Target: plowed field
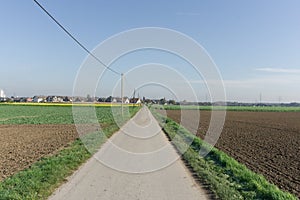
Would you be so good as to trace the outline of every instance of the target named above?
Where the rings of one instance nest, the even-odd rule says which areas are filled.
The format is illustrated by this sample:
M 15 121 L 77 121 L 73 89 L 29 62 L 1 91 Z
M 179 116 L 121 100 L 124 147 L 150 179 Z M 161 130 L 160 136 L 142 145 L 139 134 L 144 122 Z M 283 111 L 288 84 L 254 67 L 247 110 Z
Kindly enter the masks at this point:
M 71 142 L 75 140 L 78 136 L 76 130 L 75 125 L 52 124 L 50 125 L 0 125 L 0 133 L 1 137 L 0 142 L 0 181 L 18 171 L 26 168 L 41 158 L 52 154 L 56 152 L 66 146 Z
M 225 152 L 252 170 L 265 176 L 271 182 L 275 184 L 280 188 L 295 194 L 300 198 L 300 112 L 239 112 L 231 111 L 227 113 L 225 125 L 221 135 L 216 145 L 217 148 Z M 197 136 L 203 138 L 208 128 L 210 120 L 210 111 L 200 111 L 201 120 L 197 132 Z M 167 110 L 167 115 L 180 123 L 180 110 Z M 188 119 L 191 123 L 196 120 L 198 110 L 184 111 L 189 112 Z M 193 132 L 189 126 L 185 127 Z

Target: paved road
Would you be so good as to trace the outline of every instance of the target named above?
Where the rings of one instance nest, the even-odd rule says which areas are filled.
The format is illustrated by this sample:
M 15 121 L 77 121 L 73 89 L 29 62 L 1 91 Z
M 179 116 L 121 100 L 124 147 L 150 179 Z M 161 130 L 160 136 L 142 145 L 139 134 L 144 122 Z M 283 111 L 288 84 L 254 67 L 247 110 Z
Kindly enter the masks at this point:
M 161 130 L 157 122 L 147 108 L 143 107 L 137 114 L 137 115 L 126 124 L 122 128 L 119 132 L 115 133 L 113 137 L 103 145 L 101 149 L 86 163 L 70 177 L 68 182 L 60 187 L 50 198 L 51 200 L 64 199 L 79 199 L 124 200 L 192 200 L 209 199 L 206 194 L 193 179 L 188 170 L 178 156 L 175 150 Z

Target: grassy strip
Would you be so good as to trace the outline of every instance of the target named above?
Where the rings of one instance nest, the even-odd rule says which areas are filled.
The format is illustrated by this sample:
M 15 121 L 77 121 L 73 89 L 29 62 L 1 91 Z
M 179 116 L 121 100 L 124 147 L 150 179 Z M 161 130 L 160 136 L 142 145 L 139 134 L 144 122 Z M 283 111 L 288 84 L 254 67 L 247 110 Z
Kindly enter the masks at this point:
M 154 111 L 154 115 L 160 123 L 164 123 L 164 130 L 168 136 L 172 139 L 172 142 L 177 150 L 183 154 L 183 158 L 191 167 L 199 179 L 209 184 L 210 190 L 214 192 L 218 198 L 223 199 L 276 199 L 280 200 L 293 199 L 297 199 L 296 197 L 289 193 L 282 191 L 276 186 L 268 182 L 264 177 L 253 172 L 244 165 L 239 163 L 231 157 L 219 150 L 211 147 L 199 138 L 195 136 L 172 120 L 168 118 L 167 119 Z M 212 149 L 208 155 L 204 157 L 199 155 L 199 150 L 202 149 Z M 183 151 L 187 149 L 184 153 Z
M 213 110 L 218 110 L 237 111 L 241 111 L 260 112 L 300 112 L 300 107 L 292 107 L 274 106 L 267 106 L 263 107 L 257 106 L 258 107 L 248 106 L 206 106 L 186 105 L 181 105 L 183 106 L 177 105 L 171 105 L 159 106 L 153 105 L 152 107 L 160 109 L 171 110 L 204 110 L 208 111 Z
M 32 200 L 37 199 L 47 199 L 57 187 L 67 180 L 65 178 L 69 176 L 83 163 L 104 143 L 104 141 L 120 128 L 111 120 L 111 124 L 101 132 L 96 132 L 88 134 L 82 138 L 75 141 L 68 147 L 61 151 L 56 155 L 44 158 L 34 164 L 30 167 L 6 179 L 0 183 L 0 200 L 11 200 L 28 199 Z M 131 113 L 132 117 L 138 110 L 138 108 L 132 111 Z M 90 152 L 87 150 L 85 145 L 88 145 Z

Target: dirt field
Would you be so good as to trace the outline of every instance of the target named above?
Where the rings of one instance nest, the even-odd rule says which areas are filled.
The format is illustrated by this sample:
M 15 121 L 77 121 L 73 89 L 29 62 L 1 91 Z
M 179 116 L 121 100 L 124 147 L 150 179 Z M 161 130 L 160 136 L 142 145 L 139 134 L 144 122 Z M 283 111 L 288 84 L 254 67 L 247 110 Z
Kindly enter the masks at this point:
M 1 137 L 0 142 L 0 181 L 7 177 L 29 166 L 33 163 L 41 158 L 54 153 L 76 139 L 78 136 L 76 129 L 74 125 L 0 125 L 0 133 Z
M 221 135 L 216 145 L 216 147 L 222 150 L 240 162 L 245 164 L 250 169 L 265 176 L 269 181 L 275 184 L 282 189 L 295 194 L 300 198 L 300 112 L 237 112 L 231 111 L 227 113 L 225 125 Z M 210 111 L 200 111 L 201 118 L 200 127 L 197 132 L 197 135 L 202 138 L 208 127 L 210 119 Z M 167 115 L 179 123 L 180 120 L 180 110 L 168 110 Z M 190 110 L 188 116 L 191 123 L 195 118 L 197 110 Z M 190 127 L 185 128 L 190 129 Z

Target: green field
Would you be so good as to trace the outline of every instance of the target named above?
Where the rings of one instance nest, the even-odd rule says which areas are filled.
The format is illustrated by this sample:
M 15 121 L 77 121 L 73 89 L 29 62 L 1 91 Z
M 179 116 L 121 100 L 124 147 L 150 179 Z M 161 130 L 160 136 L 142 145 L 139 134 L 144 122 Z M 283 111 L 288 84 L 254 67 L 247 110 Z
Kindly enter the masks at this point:
M 74 123 L 72 115 L 72 107 L 49 106 L 22 106 L 4 105 L 0 105 L 0 124 L 70 124 Z
M 224 106 L 207 106 L 187 105 L 166 105 L 162 106 L 156 105 L 152 105 L 153 109 L 154 108 L 169 110 L 209 110 L 217 110 L 236 111 L 248 111 L 259 112 L 257 111 L 264 112 L 300 112 L 300 107 L 291 107 L 271 106 Z
M 72 105 L 66 106 L 56 105 L 54 104 L 50 106 L 46 105 L 12 105 L 0 104 L 0 124 L 74 124 L 72 109 Z M 82 111 L 81 115 L 88 115 L 94 108 L 96 113 L 99 123 L 104 123 L 112 121 L 113 119 L 112 111 L 117 114 L 120 114 L 121 108 L 120 106 L 111 107 L 109 106 L 103 106 L 93 107 L 81 106 L 83 107 L 76 106 L 76 111 Z M 129 106 L 124 108 L 124 111 L 128 109 L 129 113 L 134 112 L 140 108 L 138 107 Z M 80 122 L 82 123 L 89 122 L 83 120 L 88 120 L 89 116 L 85 116 L 87 117 Z

